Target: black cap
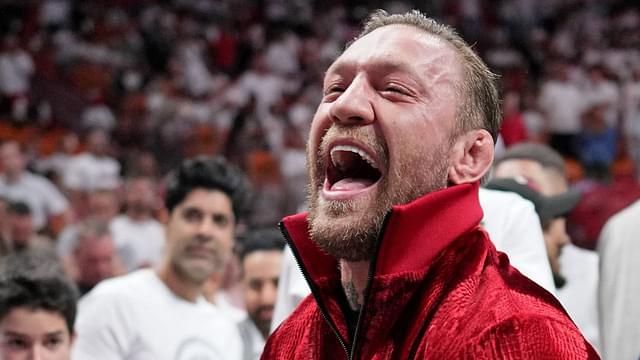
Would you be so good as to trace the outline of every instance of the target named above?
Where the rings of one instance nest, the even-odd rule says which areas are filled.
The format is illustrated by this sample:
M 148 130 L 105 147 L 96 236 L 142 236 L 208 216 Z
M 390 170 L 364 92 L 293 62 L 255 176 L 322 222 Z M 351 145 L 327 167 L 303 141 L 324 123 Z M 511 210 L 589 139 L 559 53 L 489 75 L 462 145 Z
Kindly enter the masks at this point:
M 581 196 L 580 192 L 571 190 L 555 196 L 545 196 L 530 186 L 529 182 L 525 178 L 519 177 L 517 178 L 505 178 L 493 179 L 486 184 L 486 188 L 497 190 L 514 192 L 533 203 L 536 211 L 542 221 L 550 220 L 568 214 L 572 209 L 576 207 L 580 200 Z

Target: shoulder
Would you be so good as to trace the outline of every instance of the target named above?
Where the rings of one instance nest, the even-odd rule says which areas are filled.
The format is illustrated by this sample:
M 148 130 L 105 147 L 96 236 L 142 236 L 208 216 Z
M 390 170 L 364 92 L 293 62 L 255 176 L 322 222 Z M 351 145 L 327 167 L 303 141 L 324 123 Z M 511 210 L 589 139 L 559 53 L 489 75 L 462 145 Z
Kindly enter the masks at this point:
M 619 227 L 630 226 L 632 223 L 633 225 L 640 215 L 640 201 L 636 201 L 629 206 L 617 213 L 612 216 L 606 224 L 604 228 L 611 227 Z
M 577 359 L 598 359 L 597 354 L 580 333 L 572 322 L 567 318 L 557 318 L 543 314 L 517 314 L 488 327 L 476 337 L 467 342 L 461 349 L 460 355 L 468 356 L 472 353 L 474 358 L 489 358 L 512 359 L 532 358 Z
M 153 287 L 153 284 L 158 281 L 152 269 L 141 269 L 125 275 L 105 280 L 100 283 L 82 299 L 92 303 L 94 299 L 110 299 L 114 300 L 119 299 L 133 300 L 137 294 L 145 293 L 145 296 L 148 296 L 148 290 Z
M 637 227 L 637 222 L 640 217 L 640 201 L 636 201 L 636 202 L 614 215 L 605 223 L 601 232 L 598 244 L 598 249 L 600 253 L 604 253 L 607 250 L 616 249 L 619 251 L 623 251 L 631 246 L 635 247 L 636 242 L 635 231 Z
M 25 172 L 22 176 L 20 180 L 24 185 L 44 187 L 55 187 L 48 179 L 42 176 L 28 172 Z
M 297 349 L 308 349 L 310 345 L 309 342 L 318 338 L 317 333 L 318 329 L 323 326 L 324 322 L 317 307 L 315 300 L 309 294 L 300 304 L 289 317 L 280 324 L 269 338 L 265 347 L 263 357 L 270 358 L 280 358 L 288 354 L 298 353 Z
M 120 214 L 116 216 L 109 222 L 109 226 L 112 231 L 116 231 L 121 230 L 126 227 L 129 226 L 130 222 L 126 215 Z

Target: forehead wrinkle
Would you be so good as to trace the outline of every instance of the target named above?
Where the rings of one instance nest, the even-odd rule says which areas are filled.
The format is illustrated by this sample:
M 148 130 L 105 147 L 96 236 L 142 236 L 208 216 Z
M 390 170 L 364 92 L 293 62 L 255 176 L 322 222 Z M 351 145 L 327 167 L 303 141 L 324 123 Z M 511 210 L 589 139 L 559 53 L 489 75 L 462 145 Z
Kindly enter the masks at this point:
M 330 66 L 325 75 L 337 74 L 344 75 L 349 72 L 354 73 L 364 67 L 370 71 L 367 67 L 381 70 L 386 73 L 396 71 L 405 72 L 415 79 L 422 81 L 427 87 L 429 93 L 435 85 L 449 84 L 454 87 L 461 82 L 462 70 L 459 59 L 459 55 L 451 45 L 439 37 L 409 25 L 398 24 L 396 25 L 389 25 L 379 28 L 357 40 Z M 366 43 L 375 41 L 375 46 Z M 381 50 L 386 48 L 394 50 Z M 451 67 L 451 63 L 456 65 Z

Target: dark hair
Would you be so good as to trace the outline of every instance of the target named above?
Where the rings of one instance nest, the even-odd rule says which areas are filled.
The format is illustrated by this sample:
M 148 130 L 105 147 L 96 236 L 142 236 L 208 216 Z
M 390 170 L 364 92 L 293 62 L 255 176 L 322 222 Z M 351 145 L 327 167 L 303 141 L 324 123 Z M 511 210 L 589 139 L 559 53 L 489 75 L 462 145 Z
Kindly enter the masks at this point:
M 482 60 L 463 39 L 459 36 L 453 28 L 439 23 L 416 10 L 401 14 L 389 14 L 383 10 L 377 10 L 370 15 L 361 33 L 357 35 L 354 41 L 379 28 L 390 25 L 403 25 L 410 26 L 439 38 L 448 43 L 459 56 L 461 69 L 464 77 L 461 84 L 457 84 L 457 91 L 460 98 L 460 104 L 457 109 L 457 131 L 463 132 L 473 129 L 482 128 L 488 131 L 496 142 L 502 120 L 499 96 L 496 83 L 497 75 L 492 72 Z
M 60 314 L 65 320 L 69 334 L 73 333 L 74 324 L 77 310 L 78 291 L 72 283 L 64 277 L 62 270 L 58 263 L 44 253 L 28 253 L 11 254 L 2 259 L 0 266 L 0 321 L 15 308 L 23 307 L 34 310 L 45 310 Z
M 41 277 L 45 277 L 53 275 L 60 276 L 65 276 L 64 270 L 55 252 L 49 249 L 30 249 L 18 252 L 15 252 L 0 258 L 0 279 L 27 276 L 36 278 Z
M 226 194 L 231 200 L 236 221 L 243 217 L 247 211 L 249 186 L 245 177 L 238 169 L 234 167 L 219 156 L 213 157 L 200 156 L 183 161 L 179 168 L 170 172 L 167 178 L 166 186 L 165 205 L 168 211 L 170 212 L 187 197 L 189 193 L 198 188 L 203 188 L 209 190 L 217 190 Z
M 237 243 L 236 252 L 241 262 L 249 255 L 254 252 L 260 251 L 283 250 L 285 243 L 281 234 L 276 228 L 265 228 L 261 229 L 253 229 L 248 231 L 239 238 Z
M 23 215 L 31 215 L 32 213 L 31 209 L 28 204 L 22 201 L 13 201 L 9 202 L 6 210 L 8 214 Z

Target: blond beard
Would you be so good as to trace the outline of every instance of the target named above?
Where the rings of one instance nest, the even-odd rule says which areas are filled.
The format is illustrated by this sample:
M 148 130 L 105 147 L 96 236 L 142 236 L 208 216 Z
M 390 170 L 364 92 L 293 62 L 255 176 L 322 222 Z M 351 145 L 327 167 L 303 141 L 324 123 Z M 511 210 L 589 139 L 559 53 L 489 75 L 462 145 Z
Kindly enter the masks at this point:
M 319 175 L 324 168 L 321 155 L 326 153 L 326 146 L 338 130 L 335 124 L 327 132 L 322 140 L 317 161 L 313 162 L 308 152 L 309 175 L 310 183 L 308 190 L 310 232 L 313 240 L 321 249 L 338 259 L 344 259 L 348 261 L 362 261 L 371 259 L 387 212 L 395 205 L 405 204 L 431 192 L 445 188 L 447 184 L 448 158 L 449 143 L 441 144 L 432 151 L 419 154 L 412 153 L 398 154 L 404 161 L 395 165 L 394 170 L 381 179 L 374 194 L 365 201 L 361 199 L 342 201 L 327 201 L 319 197 L 323 185 L 324 173 L 321 178 Z M 345 128 L 340 130 L 341 135 L 347 134 L 351 138 L 357 139 L 374 150 L 384 166 L 388 163 L 388 156 L 382 141 L 371 132 L 363 128 Z M 349 219 L 356 211 L 360 216 Z

